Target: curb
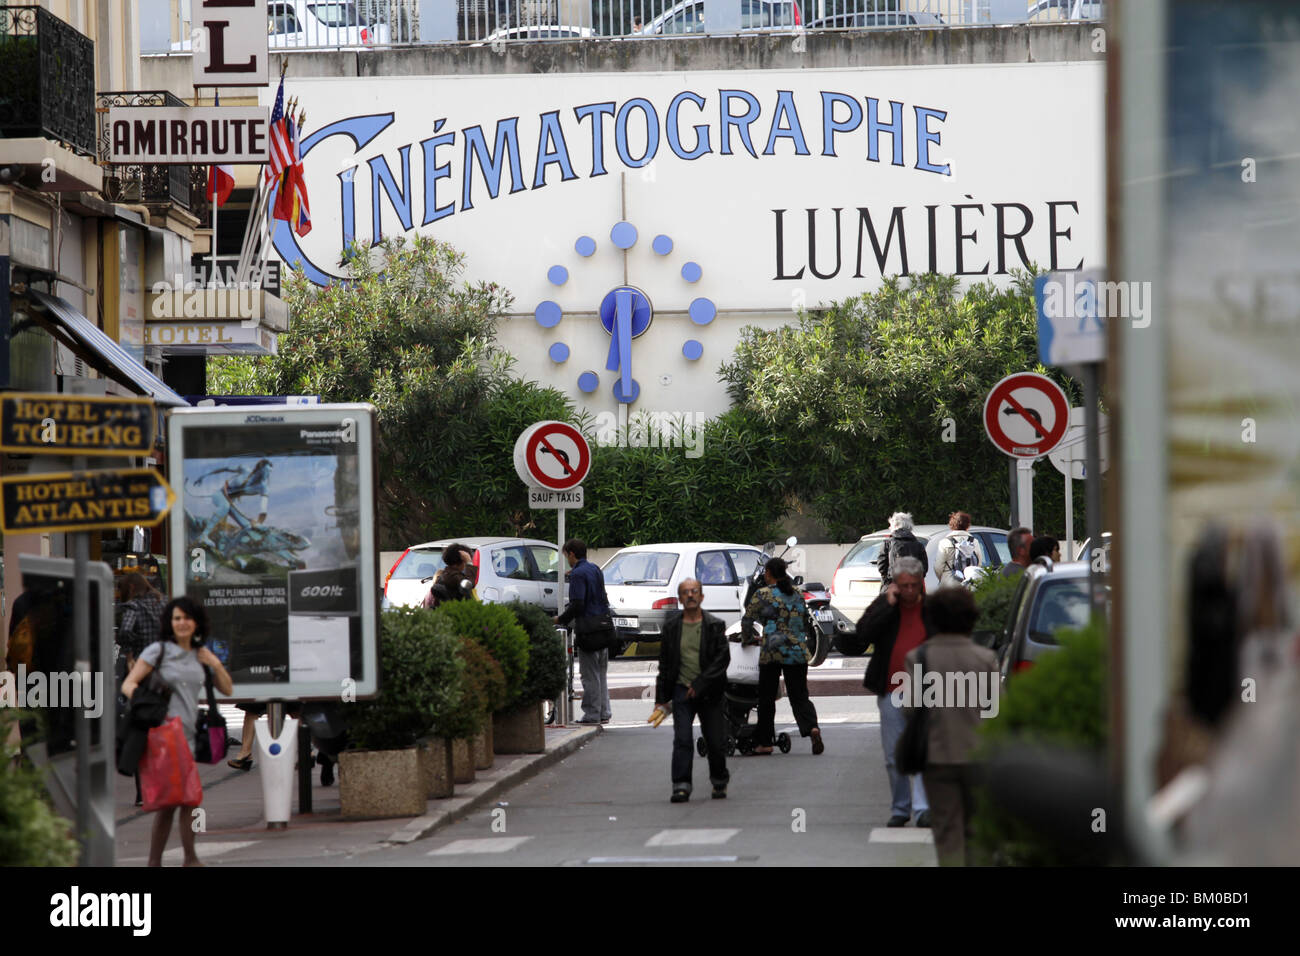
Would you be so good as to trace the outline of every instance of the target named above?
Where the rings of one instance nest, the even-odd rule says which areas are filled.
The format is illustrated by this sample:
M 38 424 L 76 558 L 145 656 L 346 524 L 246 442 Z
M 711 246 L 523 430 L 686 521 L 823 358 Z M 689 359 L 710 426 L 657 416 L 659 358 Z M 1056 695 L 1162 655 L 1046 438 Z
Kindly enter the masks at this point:
M 438 809 L 413 820 L 404 827 L 378 842 L 382 845 L 404 845 L 429 836 L 434 832 L 489 803 L 499 794 L 562 760 L 600 733 L 603 728 L 598 726 L 573 730 L 553 748 L 539 754 L 526 755 L 512 762 L 509 770 L 490 779 L 476 779 L 475 783 L 466 785 L 464 795 L 438 801 Z M 490 770 L 479 774 L 491 774 Z

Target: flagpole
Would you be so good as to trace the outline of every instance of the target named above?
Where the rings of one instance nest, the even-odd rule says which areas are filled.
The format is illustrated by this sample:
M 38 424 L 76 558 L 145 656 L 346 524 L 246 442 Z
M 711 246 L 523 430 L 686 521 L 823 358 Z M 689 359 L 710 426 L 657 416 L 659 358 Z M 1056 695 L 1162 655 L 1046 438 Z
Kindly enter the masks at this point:
M 211 194 L 210 200 L 211 204 L 211 237 L 209 285 L 213 288 L 217 287 L 216 257 L 217 253 L 218 197 L 215 179 L 216 165 L 209 165 L 209 181 L 208 190 Z M 214 88 L 214 105 L 219 103 L 219 91 Z

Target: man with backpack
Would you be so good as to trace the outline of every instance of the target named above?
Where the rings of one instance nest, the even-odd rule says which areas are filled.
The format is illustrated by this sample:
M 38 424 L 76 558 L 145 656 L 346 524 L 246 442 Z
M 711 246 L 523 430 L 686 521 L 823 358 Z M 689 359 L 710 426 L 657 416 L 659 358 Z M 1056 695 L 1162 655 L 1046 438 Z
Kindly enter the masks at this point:
M 928 571 L 928 557 L 924 546 L 913 534 L 913 522 L 911 514 L 899 512 L 892 515 L 889 521 L 891 536 L 881 549 L 877 564 L 881 579 L 881 593 L 885 591 L 893 580 L 895 566 L 900 557 L 913 557 L 920 561 L 923 569 L 922 576 Z
M 968 568 L 980 566 L 979 551 L 974 537 L 968 530 L 971 524 L 971 517 L 967 512 L 958 511 L 951 514 L 948 525 L 952 532 L 940 544 L 936 561 L 936 573 L 940 587 L 966 584 L 963 574 Z

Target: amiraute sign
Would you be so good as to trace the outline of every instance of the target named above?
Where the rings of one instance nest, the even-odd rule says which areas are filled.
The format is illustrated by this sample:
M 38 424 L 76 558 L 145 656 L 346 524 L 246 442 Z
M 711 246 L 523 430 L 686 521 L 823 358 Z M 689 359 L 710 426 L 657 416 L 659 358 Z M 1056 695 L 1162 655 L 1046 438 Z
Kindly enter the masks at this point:
M 448 240 L 467 253 L 471 277 L 506 281 L 523 312 L 552 297 L 565 309 L 592 309 L 591 296 L 623 282 L 657 288 L 655 310 L 684 309 L 693 296 L 709 296 L 723 312 L 740 309 L 785 312 L 801 297 L 807 306 L 871 289 L 884 275 L 936 271 L 1006 282 L 1011 270 L 1033 263 L 1059 270 L 1099 264 L 1103 253 L 1103 64 L 1088 62 L 880 69 L 449 77 L 398 77 L 295 80 L 292 87 L 317 126 L 302 143 L 316 229 L 303 241 L 279 229 L 276 249 L 320 284 L 329 281 L 347 242 L 423 232 Z M 575 256 L 575 239 L 591 235 L 607 249 L 611 226 L 622 219 L 634 224 L 645 243 L 662 233 L 676 243 L 672 256 L 652 256 L 624 280 L 624 256 Z M 679 293 L 671 281 L 685 259 L 702 265 L 702 278 Z M 548 268 L 563 264 L 573 279 L 558 290 L 548 279 Z
M 112 107 L 109 111 L 110 161 L 115 164 L 260 164 L 268 161 L 269 112 L 262 107 Z

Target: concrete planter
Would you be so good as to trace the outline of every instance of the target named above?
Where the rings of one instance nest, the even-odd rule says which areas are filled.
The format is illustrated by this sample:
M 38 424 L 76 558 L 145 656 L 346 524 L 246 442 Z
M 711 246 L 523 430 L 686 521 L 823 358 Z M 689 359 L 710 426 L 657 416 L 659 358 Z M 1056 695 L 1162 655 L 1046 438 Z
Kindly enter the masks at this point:
M 431 799 L 443 799 L 454 795 L 454 774 L 451 741 L 440 737 L 430 737 L 420 740 L 420 746 L 427 797 Z
M 458 738 L 451 741 L 454 783 L 459 784 L 473 783 L 475 779 L 475 765 L 472 738 Z
M 489 719 L 484 722 L 483 728 L 473 740 L 474 764 L 476 770 L 486 770 L 492 768 L 494 760 L 493 721 Z
M 494 714 L 493 721 L 494 749 L 496 754 L 525 754 L 542 753 L 545 749 L 544 703 L 539 701 Z
M 339 758 L 339 785 L 342 817 L 346 819 L 405 817 L 422 816 L 427 810 L 426 786 L 420 748 L 411 748 L 400 750 L 364 751 L 344 751 Z

